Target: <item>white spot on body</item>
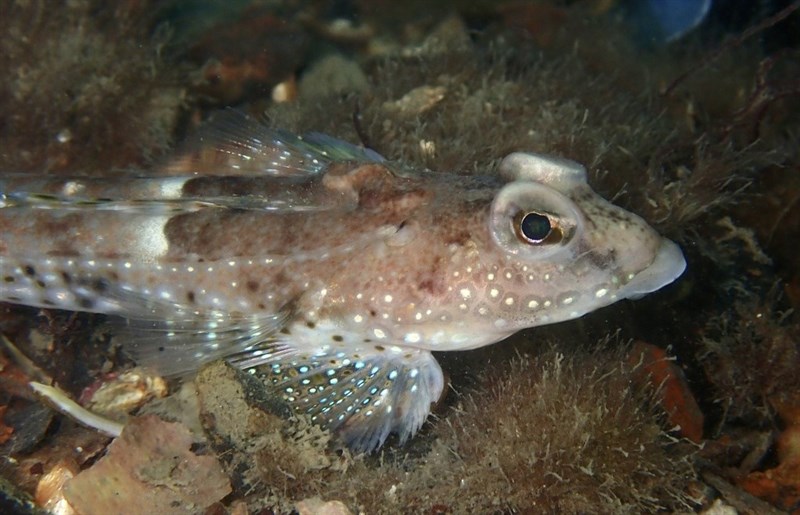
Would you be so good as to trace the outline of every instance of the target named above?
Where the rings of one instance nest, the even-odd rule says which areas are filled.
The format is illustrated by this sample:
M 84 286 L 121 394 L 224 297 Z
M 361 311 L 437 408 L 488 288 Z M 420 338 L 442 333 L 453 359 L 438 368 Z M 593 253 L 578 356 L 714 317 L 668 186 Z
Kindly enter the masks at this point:
M 419 333 L 413 332 L 411 333 L 407 333 L 404 337 L 404 341 L 408 343 L 418 343 L 421 339 L 421 337 Z
M 68 181 L 64 186 L 62 190 L 65 196 L 70 196 L 75 195 L 83 191 L 85 187 L 81 182 L 75 181 Z
M 146 217 L 142 220 L 138 221 L 138 229 L 135 234 L 136 242 L 130 247 L 137 249 L 140 256 L 149 261 L 153 261 L 166 254 L 169 245 L 165 234 L 164 229 L 170 217 L 166 216 L 158 217 Z
M 172 179 L 168 179 L 161 181 L 159 191 L 160 189 L 159 196 L 163 198 L 181 198 L 183 194 L 183 188 L 187 180 L 184 178 L 174 178 Z
M 467 342 L 470 340 L 470 336 L 466 334 L 461 333 L 458 333 L 451 335 L 451 343 L 458 344 L 462 344 Z

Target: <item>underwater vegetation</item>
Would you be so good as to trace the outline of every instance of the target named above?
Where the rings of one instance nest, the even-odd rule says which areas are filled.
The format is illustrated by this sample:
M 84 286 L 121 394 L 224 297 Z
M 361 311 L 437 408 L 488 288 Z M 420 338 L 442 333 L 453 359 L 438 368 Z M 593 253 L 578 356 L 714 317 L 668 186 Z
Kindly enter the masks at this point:
M 693 470 L 689 459 L 693 446 L 665 434 L 661 427 L 653 390 L 632 387 L 632 377 L 640 363 L 628 367 L 623 346 L 608 347 L 607 341 L 593 352 L 578 350 L 568 357 L 547 346 L 536 356 L 514 357 L 503 370 L 484 373 L 471 391 L 458 395 L 451 410 L 442 412 L 442 420 L 424 436 L 418 449 L 408 453 L 399 448 L 378 459 L 359 460 L 325 450 L 328 436 L 299 419 L 290 425 L 256 407 L 259 401 L 245 396 L 247 379 L 236 379 L 236 372 L 222 364 L 203 369 L 196 383 L 200 394 L 202 419 L 209 423 L 226 453 L 223 461 L 246 491 L 261 484 L 267 489 L 258 502 L 281 512 L 292 510 L 292 499 L 303 499 L 324 493 L 324 499 L 338 499 L 354 510 L 387 512 L 449 512 L 453 513 L 533 510 L 547 512 L 631 512 L 689 509 L 693 505 L 685 491 Z M 247 425 L 230 423 L 244 415 Z M 238 393 L 231 396 L 225 393 L 232 388 Z M 230 404 L 217 402 L 221 396 Z
M 726 18 L 715 1 L 701 24 L 669 44 L 643 45 L 617 2 L 607 10 L 590 1 L 490 2 L 249 2 L 219 10 L 141 1 L 109 5 L 88 0 L 57 4 L 18 0 L 0 18 L 0 68 L 0 162 L 3 171 L 102 174 L 157 164 L 219 106 L 233 106 L 295 133 L 316 131 L 365 145 L 391 159 L 460 175 L 493 174 L 502 156 L 524 149 L 566 157 L 586 165 L 592 187 L 681 245 L 689 266 L 675 285 L 639 301 L 619 303 L 572 322 L 525 331 L 487 349 L 439 356 L 450 385 L 418 435 L 402 446 L 392 439 L 377 453 L 358 457 L 331 444 L 335 439 L 300 416 L 292 416 L 250 376 L 220 362 L 209 364 L 191 382 L 167 384 L 136 369 L 105 333 L 103 317 L 0 305 L 0 330 L 9 343 L 0 356 L 1 511 L 91 513 L 96 476 L 108 479 L 107 493 L 122 494 L 130 511 L 189 513 L 312 513 L 324 507 L 338 513 L 612 513 L 800 510 L 798 430 L 800 426 L 800 333 L 799 184 L 800 76 L 797 42 L 798 2 L 758 2 L 760 9 L 731 8 L 738 18 Z M 26 386 L 31 379 L 52 382 L 81 403 L 127 425 L 114 441 L 44 407 Z M 190 493 L 199 480 L 213 486 L 201 498 Z M 660 377 L 650 361 L 672 365 Z M 123 456 L 149 456 L 149 466 Z M 170 458 L 179 454 L 187 465 L 176 468 Z
M 148 9 L 137 2 L 124 2 L 113 6 L 82 0 L 52 5 L 49 1 L 6 1 L 0 21 L 0 64 L 4 79 L 0 85 L 0 110 L 3 114 L 0 130 L 0 161 L 4 170 L 91 173 L 116 167 L 143 165 L 168 149 L 173 141 L 186 88 L 186 75 L 164 61 L 169 29 L 150 30 Z

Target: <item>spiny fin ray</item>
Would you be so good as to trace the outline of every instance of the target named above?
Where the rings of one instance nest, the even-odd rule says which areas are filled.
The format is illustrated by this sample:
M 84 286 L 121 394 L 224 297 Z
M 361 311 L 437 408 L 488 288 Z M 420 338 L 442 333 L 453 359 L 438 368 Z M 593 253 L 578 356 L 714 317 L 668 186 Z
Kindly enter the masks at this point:
M 262 175 L 299 178 L 317 175 L 333 161 L 348 160 L 363 162 L 380 162 L 384 159 L 372 150 L 359 147 L 320 133 L 312 133 L 304 138 L 282 130 L 272 128 L 240 111 L 233 109 L 227 109 L 213 115 L 191 140 L 184 145 L 184 157 L 169 164 L 163 169 L 167 172 L 191 170 L 202 175 Z

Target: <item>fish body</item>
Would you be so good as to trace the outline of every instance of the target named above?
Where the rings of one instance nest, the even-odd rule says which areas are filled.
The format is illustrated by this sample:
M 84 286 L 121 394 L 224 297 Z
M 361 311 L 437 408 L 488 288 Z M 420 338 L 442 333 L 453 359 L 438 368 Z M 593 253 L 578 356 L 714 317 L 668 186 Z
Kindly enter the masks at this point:
M 0 176 L 0 301 L 20 304 L 114 315 L 114 334 L 138 361 L 172 375 L 191 373 L 204 363 L 221 357 L 260 376 L 298 410 L 336 431 L 351 448 L 367 452 L 380 446 L 391 431 L 406 440 L 421 426 L 443 389 L 442 371 L 430 351 L 464 350 L 495 343 L 520 329 L 572 319 L 621 299 L 638 297 L 675 280 L 686 266 L 680 250 L 635 215 L 604 200 L 589 187 L 582 165 L 539 154 L 515 153 L 503 159 L 495 175 L 465 176 L 406 169 L 373 153 L 318 134 L 301 138 L 267 128 L 236 112 L 227 112 L 202 133 L 205 162 L 189 159 L 190 174 L 173 167 L 155 176 L 128 175 L 106 179 Z

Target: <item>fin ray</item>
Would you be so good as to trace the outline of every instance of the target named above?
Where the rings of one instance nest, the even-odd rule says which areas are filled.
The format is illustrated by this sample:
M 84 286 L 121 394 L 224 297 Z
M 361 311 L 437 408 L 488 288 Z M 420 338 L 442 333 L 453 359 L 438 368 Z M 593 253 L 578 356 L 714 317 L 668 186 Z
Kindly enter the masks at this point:
M 320 133 L 312 133 L 306 136 L 299 136 L 283 130 L 272 128 L 238 110 L 229 108 L 214 114 L 185 144 L 181 157 L 170 162 L 163 168 L 167 173 L 191 171 L 203 175 L 246 175 L 284 177 L 305 177 L 318 175 L 334 160 L 351 160 L 363 162 L 380 162 L 384 159 L 374 151 L 356 146 Z
M 351 205 L 334 196 L 309 195 L 307 189 L 296 183 L 285 184 L 276 177 L 264 177 L 246 185 L 253 194 L 223 193 L 183 195 L 182 190 L 184 184 L 198 178 L 194 176 L 180 176 L 160 177 L 147 175 L 97 178 L 56 178 L 47 176 L 0 174 L 0 210 L 9 209 L 5 213 L 18 212 L 24 209 L 52 211 L 53 216 L 69 213 L 115 212 L 124 215 L 132 214 L 148 216 L 161 216 L 195 212 L 205 209 L 231 209 L 283 213 L 314 210 L 351 209 Z M 214 188 L 225 183 L 226 176 L 204 178 L 207 187 Z M 64 193 L 71 188 L 79 190 L 74 193 Z
M 197 313 L 160 319 L 152 318 L 116 318 L 106 324 L 115 344 L 120 344 L 126 353 L 140 365 L 150 367 L 169 377 L 184 376 L 194 372 L 206 363 L 250 350 L 269 338 L 285 324 L 287 313 L 248 315 L 217 313 Z
M 346 351 L 326 346 L 311 348 L 291 342 L 280 341 L 282 334 L 277 340 L 267 342 L 227 359 L 230 363 L 241 368 L 257 367 L 257 375 L 261 376 L 295 409 L 310 416 L 313 422 L 336 432 L 347 446 L 357 452 L 370 452 L 381 446 L 390 433 L 397 433 L 401 442 L 405 442 L 422 426 L 430 411 L 430 406 L 438 400 L 443 390 L 444 382 L 442 371 L 432 354 L 425 350 L 392 346 L 372 346 Z

